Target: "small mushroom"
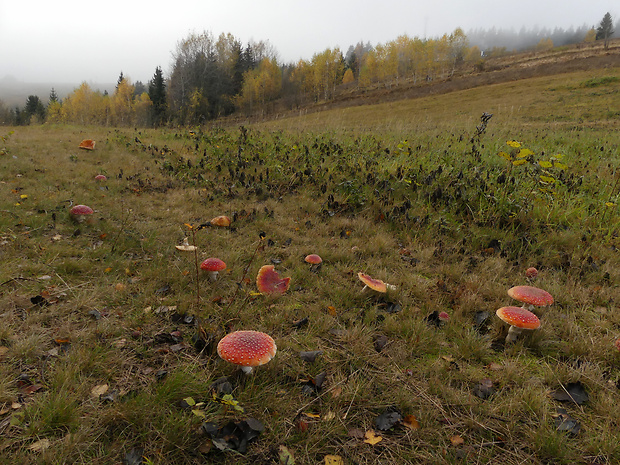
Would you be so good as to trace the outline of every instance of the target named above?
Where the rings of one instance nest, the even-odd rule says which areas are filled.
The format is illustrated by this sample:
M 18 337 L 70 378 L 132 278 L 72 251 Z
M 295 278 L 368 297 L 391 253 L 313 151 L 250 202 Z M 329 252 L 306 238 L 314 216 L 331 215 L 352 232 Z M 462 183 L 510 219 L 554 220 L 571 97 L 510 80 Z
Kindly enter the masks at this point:
M 94 213 L 93 209 L 85 205 L 76 205 L 71 208 L 69 213 L 72 220 L 78 223 L 82 223 Z
M 508 306 L 500 308 L 496 311 L 496 315 L 503 321 L 509 324 L 510 328 L 506 337 L 506 344 L 515 342 L 524 329 L 532 330 L 540 327 L 540 321 L 536 315 L 523 307 Z
M 535 307 L 545 307 L 553 304 L 554 300 L 552 296 L 548 292 L 538 288 L 530 286 L 516 286 L 509 289 L 507 292 L 510 297 L 523 303 L 523 307 L 531 311 L 535 311 Z
M 323 259 L 318 255 L 316 254 L 310 254 L 305 257 L 304 261 L 310 264 L 311 265 L 310 269 L 312 272 L 316 272 L 321 269 Z
M 209 224 L 214 226 L 225 227 L 230 227 L 231 223 L 231 219 L 227 216 L 219 216 L 215 217 L 209 221 Z
M 84 141 L 83 139 L 79 145 L 80 150 L 81 149 L 88 150 L 94 150 L 95 146 L 95 141 L 91 139 L 85 139 Z
M 259 271 L 256 280 L 257 287 L 260 293 L 270 295 L 279 295 L 283 294 L 288 290 L 291 277 L 281 278 L 274 268 L 274 265 L 263 265 Z
M 217 346 L 217 354 L 224 360 L 239 366 L 245 374 L 250 374 L 253 368 L 268 363 L 275 356 L 277 349 L 275 342 L 272 337 L 265 333 L 257 331 L 247 330 L 243 330 L 230 333 L 220 340 Z
M 97 174 L 94 179 L 97 181 L 98 181 L 102 182 L 107 180 L 107 178 L 106 176 L 102 174 Z
M 525 274 L 526 277 L 528 281 L 533 281 L 537 278 L 538 274 L 538 270 L 534 267 L 530 267 L 526 269 Z
M 365 285 L 361 292 L 363 292 L 368 288 L 376 291 L 381 293 L 385 293 L 389 290 L 396 290 L 396 286 L 389 284 L 385 283 L 381 280 L 373 278 L 368 275 L 358 271 L 358 277 Z
M 216 282 L 219 271 L 226 269 L 226 264 L 221 259 L 217 258 L 207 258 L 201 263 L 200 268 L 208 272 L 210 280 Z
M 197 247 L 189 244 L 189 240 L 186 236 L 183 240 L 182 244 L 178 245 L 175 246 L 176 249 L 185 252 L 192 252 L 197 250 Z

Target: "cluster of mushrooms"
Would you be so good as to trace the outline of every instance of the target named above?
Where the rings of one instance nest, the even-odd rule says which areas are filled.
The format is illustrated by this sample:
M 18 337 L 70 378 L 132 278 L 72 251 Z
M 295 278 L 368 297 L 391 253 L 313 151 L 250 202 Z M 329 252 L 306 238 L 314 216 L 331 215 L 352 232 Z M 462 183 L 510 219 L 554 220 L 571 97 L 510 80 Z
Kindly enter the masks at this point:
M 518 301 L 523 303 L 523 307 L 510 306 L 502 307 L 496 311 L 496 315 L 503 321 L 510 325 L 505 341 L 508 344 L 515 342 L 524 330 L 534 330 L 540 328 L 540 322 L 539 317 L 536 313 L 538 309 L 552 305 L 554 300 L 550 293 L 542 289 L 526 285 L 521 285 L 510 288 L 507 292 L 510 297 Z M 526 271 L 526 277 L 531 280 L 535 278 L 537 274 L 536 268 L 529 268 Z

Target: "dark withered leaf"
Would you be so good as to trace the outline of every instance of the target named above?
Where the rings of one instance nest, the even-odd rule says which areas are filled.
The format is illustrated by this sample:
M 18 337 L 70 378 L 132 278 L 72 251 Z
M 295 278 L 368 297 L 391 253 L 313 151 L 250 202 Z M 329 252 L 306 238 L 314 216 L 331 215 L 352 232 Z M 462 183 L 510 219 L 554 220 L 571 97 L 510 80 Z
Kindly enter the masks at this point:
M 301 359 L 307 362 L 312 363 L 316 360 L 317 356 L 321 355 L 324 352 L 320 350 L 315 350 L 313 351 L 300 351 L 299 355 Z
M 130 451 L 126 453 L 123 459 L 123 464 L 128 465 L 140 465 L 143 463 L 143 459 L 144 449 L 140 448 L 134 448 L 130 450 Z
M 317 390 L 320 390 L 326 378 L 327 374 L 328 373 L 324 371 L 315 376 L 314 381 L 314 386 L 315 384 Z
M 305 317 L 292 323 L 293 327 L 298 328 L 298 329 L 301 328 L 305 326 L 309 323 L 309 318 L 307 317 Z
M 164 296 L 168 295 L 171 291 L 171 287 L 169 284 L 165 284 L 165 285 L 159 288 L 155 291 L 155 294 L 159 296 Z
M 375 419 L 375 424 L 377 429 L 383 431 L 389 430 L 397 424 L 401 422 L 402 418 L 401 413 L 397 410 L 389 409 L 380 415 Z
M 487 378 L 480 380 L 480 382 L 474 386 L 473 391 L 474 395 L 482 399 L 487 399 L 492 396 L 495 392 L 495 387 L 494 389 L 493 381 Z
M 488 321 L 490 317 L 490 313 L 487 311 L 479 311 L 475 313 L 474 318 L 474 322 L 476 326 L 480 327 L 486 324 Z
M 100 320 L 102 315 L 101 314 L 98 310 L 94 309 L 88 312 L 88 314 L 94 318 L 96 320 Z
M 555 425 L 557 430 L 566 432 L 572 435 L 577 435 L 579 432 L 581 427 L 580 422 L 571 417 L 566 410 L 562 408 L 557 408 L 557 413 L 553 415 L 555 419 Z
M 426 322 L 431 326 L 439 327 L 441 325 L 441 321 L 439 317 L 439 313 L 438 311 L 434 311 L 426 317 Z
M 33 305 L 36 305 L 42 307 L 49 305 L 49 301 L 44 297 L 40 295 L 37 295 L 32 297 L 31 296 L 30 300 Z
M 569 383 L 564 386 L 557 389 L 550 394 L 552 398 L 561 402 L 573 402 L 579 405 L 581 405 L 589 400 L 589 396 L 584 387 L 580 382 L 576 382 L 572 383 Z
M 374 345 L 375 350 L 380 353 L 390 340 L 384 335 L 380 335 L 375 338 Z

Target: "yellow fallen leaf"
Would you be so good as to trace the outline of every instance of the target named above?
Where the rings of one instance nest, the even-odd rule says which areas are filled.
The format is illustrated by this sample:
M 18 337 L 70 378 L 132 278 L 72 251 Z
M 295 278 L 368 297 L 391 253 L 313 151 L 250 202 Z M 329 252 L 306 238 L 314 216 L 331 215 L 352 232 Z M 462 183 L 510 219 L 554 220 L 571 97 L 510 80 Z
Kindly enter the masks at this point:
M 112 271 L 112 267 L 108 267 L 103 270 L 105 271 L 103 272 L 108 273 Z
M 333 306 L 328 306 L 327 308 L 328 314 L 332 316 L 336 316 L 337 313 L 335 307 Z
M 37 441 L 29 446 L 28 449 L 35 452 L 40 452 L 45 450 L 49 448 L 51 444 L 50 440 L 45 438 L 38 441 Z
M 344 462 L 341 456 L 335 455 L 327 455 L 324 457 L 324 461 L 325 465 L 344 465 Z
M 28 197 L 28 195 L 26 194 L 22 194 L 21 196 L 20 194 L 20 199 L 27 199 Z
M 416 430 L 420 429 L 420 427 L 419 423 L 415 417 L 414 415 L 409 415 L 405 416 L 402 422 L 403 425 L 408 428 L 415 431 Z
M 465 441 L 464 440 L 461 436 L 456 435 L 451 437 L 450 440 L 453 446 L 458 446 L 464 444 Z
M 109 388 L 109 384 L 103 384 L 95 386 L 91 390 L 91 396 L 95 397 L 99 397 L 107 392 Z
M 376 434 L 374 430 L 370 430 L 366 431 L 365 436 L 364 443 L 374 445 L 380 442 L 383 438 L 380 436 Z
M 304 412 L 303 415 L 308 417 L 310 418 L 319 419 L 322 417 L 319 414 L 307 413 Z

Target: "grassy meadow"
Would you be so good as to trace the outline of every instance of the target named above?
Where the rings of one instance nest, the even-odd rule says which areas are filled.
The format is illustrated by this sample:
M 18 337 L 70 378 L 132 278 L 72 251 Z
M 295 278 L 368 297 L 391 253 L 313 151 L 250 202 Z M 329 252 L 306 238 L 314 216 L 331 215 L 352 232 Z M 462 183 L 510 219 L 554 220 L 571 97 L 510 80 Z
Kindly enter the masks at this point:
M 414 100 L 326 111 L 231 127 L 149 129 L 54 126 L 0 128 L 0 396 L 0 463 L 87 464 L 375 464 L 379 463 L 620 464 L 620 351 L 615 344 L 620 335 L 620 158 L 620 68 L 506 83 Z M 217 356 L 216 344 L 223 335 L 242 328 L 269 332 L 279 347 L 274 359 L 247 376 Z M 550 291 L 556 302 L 541 312 L 541 327 L 506 345 L 507 325 L 494 316 L 496 308 L 516 304 L 505 291 L 525 283 Z M 260 266 L 272 264 L 281 276 L 291 278 L 289 290 L 279 298 L 258 294 L 255 281 Z M 385 295 L 362 290 L 358 271 L 397 286 Z M 207 257 L 220 257 L 228 266 L 213 283 L 196 265 Z M 89 221 L 78 224 L 69 219 L 69 207 L 84 203 L 96 210 Z M 219 214 L 233 219 L 231 228 L 200 227 Z M 303 261 L 312 252 L 324 258 L 318 270 Z M 83 138 L 97 141 L 94 152 L 77 149 Z M 540 273 L 532 284 L 526 279 L 525 269 L 534 266 Z M 195 253 L 176 249 L 185 242 L 198 248 Z M 483 128 L 483 112 L 494 114 Z

